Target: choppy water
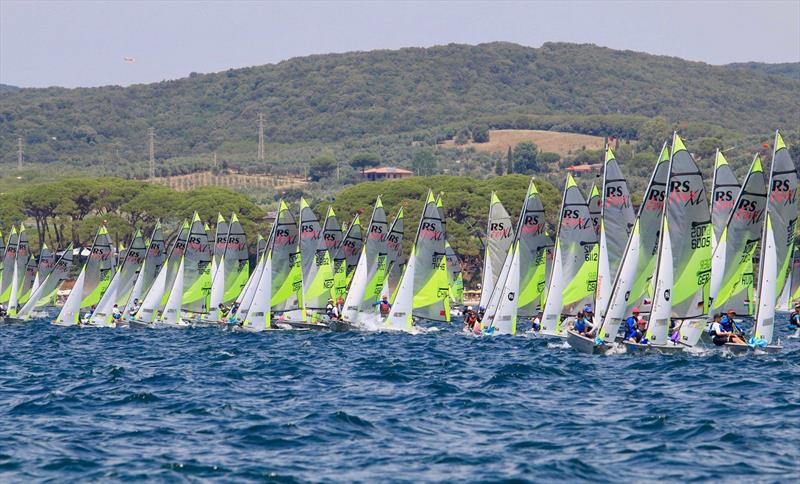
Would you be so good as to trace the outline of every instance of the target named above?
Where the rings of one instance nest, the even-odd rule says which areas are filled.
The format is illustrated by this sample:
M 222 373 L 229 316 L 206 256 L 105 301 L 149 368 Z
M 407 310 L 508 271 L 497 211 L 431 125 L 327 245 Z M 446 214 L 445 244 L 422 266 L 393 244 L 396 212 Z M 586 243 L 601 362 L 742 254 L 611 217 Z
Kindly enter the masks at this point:
M 784 340 L 784 352 L 775 356 L 730 357 L 719 354 L 662 356 L 585 356 L 547 340 L 521 337 L 475 338 L 457 333 L 457 327 L 422 335 L 349 333 L 273 332 L 266 334 L 231 334 L 212 329 L 146 331 L 60 328 L 37 322 L 26 325 L 0 325 L 0 481 L 157 479 L 162 480 L 396 481 L 577 480 L 691 480 L 790 481 L 800 475 L 800 340 Z

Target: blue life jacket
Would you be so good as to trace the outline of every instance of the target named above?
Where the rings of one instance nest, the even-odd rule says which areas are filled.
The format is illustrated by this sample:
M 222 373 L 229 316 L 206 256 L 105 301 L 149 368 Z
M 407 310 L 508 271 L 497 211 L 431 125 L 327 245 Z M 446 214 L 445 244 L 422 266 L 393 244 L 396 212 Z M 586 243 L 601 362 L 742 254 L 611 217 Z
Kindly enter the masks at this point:
M 626 327 L 625 332 L 623 338 L 626 339 L 634 339 L 638 333 L 637 330 L 637 322 L 636 317 L 632 316 L 626 319 Z
M 582 318 L 581 319 L 577 319 L 574 325 L 574 330 L 581 333 L 586 331 L 587 325 L 586 320 Z
M 734 320 L 725 314 L 721 319 L 720 322 L 720 326 L 723 331 L 728 332 L 734 332 L 735 329 L 734 324 Z
M 792 313 L 790 321 L 794 324 L 800 326 L 800 313 Z

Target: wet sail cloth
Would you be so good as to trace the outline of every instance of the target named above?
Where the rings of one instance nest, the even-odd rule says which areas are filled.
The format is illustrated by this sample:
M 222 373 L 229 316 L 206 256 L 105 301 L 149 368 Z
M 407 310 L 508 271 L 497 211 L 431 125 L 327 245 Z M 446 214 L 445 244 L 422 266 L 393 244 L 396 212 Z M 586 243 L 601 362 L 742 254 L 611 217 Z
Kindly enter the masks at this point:
M 542 332 L 553 335 L 563 335 L 565 330 L 561 324 L 561 315 L 574 315 L 586 305 L 592 302 L 596 288 L 598 253 L 598 242 L 596 233 L 591 220 L 588 204 L 571 175 L 568 175 L 563 196 L 553 262 L 553 270 L 548 289 L 548 294 L 543 313 Z
M 625 178 L 611 148 L 607 148 L 605 158 L 602 195 L 601 202 L 601 221 L 599 225 L 599 255 L 597 288 L 595 313 L 601 316 L 605 314 L 608 305 L 614 279 L 619 268 L 624 251 L 636 217 L 631 201 L 631 195 Z M 592 209 L 592 204 L 590 199 L 590 212 Z
M 79 324 L 80 312 L 97 304 L 109 285 L 115 266 L 112 241 L 105 226 L 101 226 L 95 236 L 90 250 L 88 259 L 84 264 L 80 273 L 62 309 L 54 323 L 60 325 L 72 325 Z
M 511 218 L 497 196 L 493 191 L 491 195 L 485 243 L 483 273 L 480 302 L 480 306 L 484 307 L 488 306 L 492 291 L 496 284 L 514 237 Z
M 755 329 L 752 344 L 770 344 L 773 338 L 774 326 L 774 314 L 777 301 L 787 281 L 791 267 L 798 211 L 798 183 L 797 168 L 791 159 L 789 152 L 779 132 L 776 131 L 768 189 L 768 198 L 766 212 L 766 220 L 762 238 L 761 261 L 758 289 L 758 304 L 755 320 Z
M 531 179 L 516 228 L 514 241 L 504 265 L 486 311 L 483 325 L 496 328 L 494 334 L 515 334 L 518 316 L 531 317 L 536 314 L 544 291 L 547 251 L 551 244 L 550 238 L 546 235 L 544 210 L 538 190 Z
M 712 237 L 712 254 L 716 247 L 717 243 L 720 239 L 729 219 L 735 205 L 736 197 L 740 190 L 740 185 L 732 169 L 721 151 L 717 150 L 715 156 L 715 161 L 712 185 L 711 215 L 713 228 Z
M 600 343 L 611 340 L 615 337 L 624 318 L 631 314 L 633 307 L 643 306 L 644 300 L 653 297 L 649 292 L 652 278 L 656 268 L 659 241 L 669 167 L 670 151 L 665 143 L 652 173 L 636 218 L 632 232 L 623 254 L 620 266 L 613 284 L 608 308 L 602 320 L 601 328 L 597 334 Z
M 32 312 L 47 305 L 55 305 L 58 289 L 61 285 L 69 276 L 73 262 L 73 247 L 71 242 L 59 258 L 54 264 L 52 269 L 33 292 L 27 303 L 23 307 L 18 314 L 17 317 L 24 319 L 29 318 Z
M 448 301 L 449 291 L 445 250 L 445 235 L 440 212 L 432 192 L 429 191 L 412 248 L 393 302 L 392 307 L 385 323 L 386 327 L 394 330 L 411 331 L 413 324 L 413 316 L 434 321 L 449 321 L 449 305 Z
M 341 242 L 339 249 L 334 256 L 334 269 L 335 297 L 345 297 L 349 284 L 358 262 L 363 247 L 362 230 L 359 217 L 357 214 L 348 228 Z
M 646 336 L 652 344 L 665 344 L 669 338 L 670 319 L 682 320 L 702 317 L 708 313 L 710 272 L 711 268 L 711 221 L 709 205 L 702 174 L 678 135 L 674 133 L 667 189 L 667 197 L 662 226 L 652 315 L 647 327 Z
M 333 267 L 331 255 L 327 249 L 323 235 L 323 229 L 316 216 L 306 202 L 301 197 L 300 210 L 300 243 L 303 286 L 304 294 L 303 298 L 306 309 L 317 311 L 324 310 L 329 299 L 333 298 Z
M 387 218 L 380 198 L 378 198 L 374 207 L 365 243 L 346 298 L 343 314 L 344 319 L 353 323 L 376 323 L 379 312 L 376 303 L 381 299 L 386 268 L 388 250 L 386 240 L 389 230 Z
M 299 246 L 298 224 L 285 203 L 281 200 L 276 220 L 274 225 L 268 252 L 269 256 L 268 260 L 271 265 L 271 311 L 273 315 L 299 309 L 302 305 L 302 277 L 301 258 Z
M 734 208 L 730 213 L 719 239 L 712 257 L 712 274 L 710 292 L 713 313 L 720 309 L 732 308 L 739 314 L 753 315 L 755 309 L 754 302 L 754 280 L 753 261 L 762 233 L 767 200 L 766 176 L 763 169 L 760 157 L 756 155 L 742 186 L 734 200 Z

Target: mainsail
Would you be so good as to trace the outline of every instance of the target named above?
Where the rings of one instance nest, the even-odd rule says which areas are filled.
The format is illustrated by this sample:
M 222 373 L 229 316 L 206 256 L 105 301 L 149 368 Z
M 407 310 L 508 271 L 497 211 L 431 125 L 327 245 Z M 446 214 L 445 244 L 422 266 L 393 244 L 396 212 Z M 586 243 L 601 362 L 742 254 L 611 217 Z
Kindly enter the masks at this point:
M 19 237 L 16 227 L 12 226 L 7 245 L 5 246 L 5 250 L 3 258 L 3 269 L 2 276 L 0 279 L 0 303 L 7 303 L 10 297 L 16 257 L 17 248 Z
M 33 287 L 32 292 L 36 290 L 53 270 L 56 262 L 56 255 L 48 248 L 46 243 L 44 243 L 41 250 L 38 262 L 36 275 Z
M 461 261 L 447 240 L 445 242 L 445 248 L 447 263 L 450 304 L 462 305 L 464 301 L 464 295 L 463 278 L 461 265 Z
M 135 303 L 138 306 L 141 302 L 140 300 L 150 289 L 166 259 L 166 254 L 164 237 L 162 228 L 160 222 L 156 222 L 156 224 L 149 241 L 143 263 L 138 271 L 134 284 L 122 314 L 129 315 Z
M 328 301 L 333 296 L 333 275 L 332 262 L 329 251 L 326 249 L 323 237 L 323 229 L 316 215 L 305 200 L 301 197 L 300 206 L 300 229 L 299 233 L 300 241 L 302 276 L 305 308 L 317 311 L 325 309 Z
M 490 202 L 485 243 L 483 273 L 481 289 L 480 306 L 487 307 L 493 290 L 500 275 L 503 265 L 513 241 L 514 237 L 511 218 L 495 193 L 492 191 Z
M 282 199 L 279 204 L 278 214 L 274 224 L 268 251 L 268 260 L 271 264 L 271 311 L 278 314 L 302 308 L 302 278 L 301 259 L 299 248 L 298 223 Z
M 343 313 L 344 319 L 353 323 L 376 323 L 378 314 L 376 304 L 381 298 L 385 276 L 388 250 L 386 240 L 389 231 L 387 217 L 379 196 L 374 207 L 365 243 L 346 298 Z
M 333 257 L 334 261 L 335 297 L 344 297 L 346 293 L 360 256 L 363 247 L 362 230 L 359 217 L 357 214 L 349 227 L 340 245 L 339 249 Z
M 563 336 L 565 328 L 561 326 L 561 314 L 573 315 L 582 310 L 584 305 L 591 302 L 596 289 L 598 250 L 597 234 L 592 223 L 587 202 L 572 176 L 568 175 L 564 191 L 555 248 L 552 275 L 549 283 L 542 321 L 542 333 Z
M 619 268 L 624 251 L 636 217 L 631 201 L 630 191 L 613 152 L 610 147 L 606 149 L 601 203 L 601 221 L 599 225 L 599 255 L 595 313 L 602 317 L 605 313 L 608 305 L 614 279 Z M 590 200 L 590 214 L 592 211 L 592 201 Z
M 20 226 L 17 241 L 13 266 L 12 279 L 9 292 L 8 307 L 8 311 L 9 315 L 15 316 L 20 305 L 20 297 L 24 294 L 28 292 L 35 276 L 35 265 L 29 273 L 28 268 L 31 259 L 30 248 L 24 224 Z
M 715 156 L 714 172 L 712 182 L 711 216 L 713 229 L 712 236 L 712 252 L 716 249 L 716 245 L 722 236 L 722 233 L 726 226 L 735 205 L 735 199 L 740 190 L 740 185 L 732 169 L 721 151 L 717 149 Z
M 384 290 L 392 299 L 400 280 L 405 262 L 402 246 L 404 231 L 404 210 L 401 206 L 392 224 L 386 241 L 388 254 L 387 257 L 387 268 L 384 286 Z
M 683 320 L 702 317 L 708 313 L 709 284 L 711 267 L 711 216 L 702 174 L 679 136 L 675 132 L 673 139 L 666 201 L 661 234 L 652 314 L 647 326 L 646 337 L 653 344 L 665 344 L 669 338 L 670 319 Z
M 413 245 L 392 305 L 390 313 L 386 321 L 386 327 L 397 330 L 411 331 L 413 323 L 412 315 L 425 319 L 439 321 L 449 321 L 449 305 L 447 301 L 449 293 L 445 252 L 445 236 L 440 213 L 433 192 L 429 190 Z
M 96 307 L 92 317 L 92 323 L 99 325 L 108 325 L 112 323 L 113 309 L 114 305 L 118 305 L 118 310 L 122 313 L 122 306 L 127 302 L 135 283 L 136 276 L 140 271 L 146 255 L 146 248 L 141 232 L 137 231 L 130 247 L 125 252 L 125 258 Z
M 148 323 L 154 321 L 166 303 L 177 274 L 178 267 L 182 259 L 185 252 L 187 240 L 190 228 L 188 221 L 184 221 L 179 231 L 166 260 L 161 267 L 147 292 L 142 292 L 146 295 L 136 316 L 140 321 Z
M 795 239 L 795 233 L 798 211 L 798 183 L 797 168 L 792 161 L 787 148 L 779 132 L 776 131 L 768 190 L 768 197 L 760 258 L 761 263 L 758 288 L 758 305 L 755 318 L 756 324 L 752 343 L 771 343 L 774 331 L 774 315 L 777 299 L 782 292 L 790 271 Z
M 602 319 L 601 329 L 597 332 L 600 342 L 616 336 L 623 318 L 630 313 L 634 307 L 643 305 L 646 298 L 651 297 L 649 293 L 651 278 L 655 272 L 668 173 L 670 153 L 665 143 L 652 173 L 636 218 L 632 232 L 624 250 L 622 259 L 613 284 L 608 308 Z
M 218 319 L 218 308 L 220 303 L 228 304 L 236 300 L 237 296 L 241 293 L 249 277 L 249 255 L 246 236 L 236 214 L 232 214 L 230 225 L 224 224 L 228 230 L 222 237 L 224 244 L 218 265 L 215 272 L 212 272 L 212 281 L 209 308 L 209 319 Z M 215 247 L 215 255 L 219 243 Z M 218 232 L 217 236 L 219 241 L 220 234 Z
M 735 209 L 731 211 L 716 245 L 712 258 L 712 271 L 710 287 L 710 298 L 712 302 L 712 309 L 733 308 L 739 314 L 753 315 L 754 311 L 754 283 L 753 260 L 763 231 L 764 215 L 767 201 L 766 180 L 759 154 L 756 155 L 742 186 L 734 200 Z
M 208 297 L 210 293 L 211 279 L 210 267 L 213 255 L 211 249 L 207 232 L 198 214 L 195 212 L 190 229 L 183 259 L 182 301 L 181 306 L 184 311 L 199 314 L 208 312 Z

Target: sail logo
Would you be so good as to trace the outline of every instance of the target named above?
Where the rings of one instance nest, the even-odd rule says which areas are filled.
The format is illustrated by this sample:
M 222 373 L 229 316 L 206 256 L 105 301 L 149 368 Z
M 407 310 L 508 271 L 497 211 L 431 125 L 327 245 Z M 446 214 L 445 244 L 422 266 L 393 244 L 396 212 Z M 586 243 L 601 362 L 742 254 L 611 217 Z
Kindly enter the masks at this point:
M 734 206 L 734 199 L 733 195 L 732 190 L 719 190 L 719 189 L 714 192 L 714 200 L 711 208 L 716 212 L 732 210 Z
M 657 188 L 651 188 L 646 199 L 645 208 L 646 210 L 657 211 L 662 209 L 664 200 L 665 191 Z
M 580 216 L 581 214 L 579 210 L 565 209 L 561 224 L 563 228 L 575 228 L 582 229 L 587 227 L 591 220 Z
M 301 231 L 300 236 L 301 240 L 314 239 L 318 239 L 320 235 L 320 231 L 315 229 L 313 225 L 309 224 L 302 224 L 301 227 Z
M 443 239 L 443 232 L 439 229 L 438 224 L 430 222 L 423 222 L 420 227 L 419 238 L 421 239 L 434 240 L 438 241 Z
M 612 207 L 625 208 L 630 206 L 630 196 L 625 195 L 621 185 L 610 185 L 606 187 L 605 194 L 605 207 Z
M 396 250 L 399 246 L 400 245 L 399 241 L 399 237 L 394 233 L 390 233 L 387 237 L 387 245 L 389 249 L 394 249 Z
M 90 258 L 95 260 L 99 259 L 103 259 L 103 260 L 107 259 L 109 252 L 104 251 L 102 248 L 94 247 L 92 247 L 91 252 Z
M 153 256 L 157 256 L 161 254 L 161 246 L 159 245 L 151 245 L 149 249 L 148 250 L 148 254 Z
M 491 222 L 489 230 L 489 237 L 493 239 L 499 239 L 506 238 L 511 236 L 511 228 L 506 228 L 504 222 Z
M 701 204 L 701 198 L 703 190 L 702 188 L 698 190 L 691 190 L 691 188 L 689 180 L 680 181 L 674 180 L 670 182 L 670 193 L 669 198 L 670 202 L 677 202 L 675 203 L 683 202 L 685 206 Z
M 536 234 L 542 232 L 544 229 L 544 223 L 540 221 L 539 215 L 526 215 L 524 219 L 523 224 L 521 231 L 524 234 Z
M 331 248 L 338 248 L 339 244 L 340 244 L 337 240 L 335 234 L 327 232 L 323 234 L 323 239 L 325 247 L 330 249 Z
M 764 213 L 764 209 L 759 209 L 758 202 L 751 200 L 741 199 L 734 215 L 735 220 L 747 221 L 751 224 L 755 224 L 761 221 Z
M 226 248 L 230 250 L 241 250 L 245 248 L 245 243 L 235 236 L 228 237 Z
M 275 236 L 275 245 L 280 246 L 286 246 L 294 243 L 295 239 L 287 229 L 276 229 Z
M 353 256 L 357 254 L 358 250 L 354 242 L 350 240 L 345 240 L 342 244 L 343 249 L 345 254 L 348 255 Z
M 776 203 L 781 202 L 786 205 L 795 203 L 796 199 L 797 188 L 792 189 L 790 183 L 789 179 L 780 179 L 776 180 L 773 180 L 772 184 L 770 197 L 771 201 Z
M 377 240 L 382 241 L 385 239 L 385 235 L 383 233 L 383 226 L 379 225 L 371 225 L 369 233 L 367 237 L 368 240 Z

